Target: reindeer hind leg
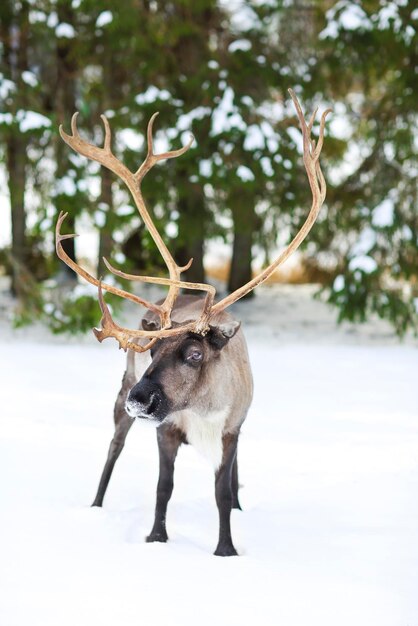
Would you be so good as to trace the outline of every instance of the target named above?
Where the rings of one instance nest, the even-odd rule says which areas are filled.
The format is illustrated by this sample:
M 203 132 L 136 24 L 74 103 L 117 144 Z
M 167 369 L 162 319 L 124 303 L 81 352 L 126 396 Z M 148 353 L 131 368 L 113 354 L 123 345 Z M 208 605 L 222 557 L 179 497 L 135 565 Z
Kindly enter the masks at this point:
M 217 547 L 214 554 L 218 556 L 231 556 L 238 555 L 232 541 L 230 522 L 231 511 L 233 503 L 233 489 L 232 485 L 233 469 L 235 463 L 238 439 L 238 433 L 223 434 L 223 455 L 222 462 L 215 474 L 215 494 L 219 515 L 219 538 Z

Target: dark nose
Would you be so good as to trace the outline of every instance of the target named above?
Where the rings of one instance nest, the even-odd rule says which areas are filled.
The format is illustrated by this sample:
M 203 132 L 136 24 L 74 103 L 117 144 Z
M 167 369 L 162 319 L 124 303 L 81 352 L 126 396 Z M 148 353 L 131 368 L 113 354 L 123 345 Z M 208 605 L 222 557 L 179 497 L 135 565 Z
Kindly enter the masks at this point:
M 140 417 L 162 421 L 167 414 L 167 401 L 163 392 L 160 386 L 148 377 L 144 376 L 130 391 L 125 404 L 125 408 L 128 414 L 132 417 Z

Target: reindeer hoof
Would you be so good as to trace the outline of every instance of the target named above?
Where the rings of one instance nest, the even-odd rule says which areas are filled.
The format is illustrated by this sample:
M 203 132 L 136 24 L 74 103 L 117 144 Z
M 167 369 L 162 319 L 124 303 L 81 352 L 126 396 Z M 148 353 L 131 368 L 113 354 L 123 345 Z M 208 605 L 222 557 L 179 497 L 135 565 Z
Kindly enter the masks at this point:
M 149 536 L 146 537 L 146 542 L 149 543 L 156 542 L 160 542 L 164 543 L 168 541 L 168 537 L 166 532 L 151 532 Z
M 222 546 L 218 545 L 213 555 L 225 557 L 228 556 L 237 556 L 238 554 L 233 545 L 231 544 Z

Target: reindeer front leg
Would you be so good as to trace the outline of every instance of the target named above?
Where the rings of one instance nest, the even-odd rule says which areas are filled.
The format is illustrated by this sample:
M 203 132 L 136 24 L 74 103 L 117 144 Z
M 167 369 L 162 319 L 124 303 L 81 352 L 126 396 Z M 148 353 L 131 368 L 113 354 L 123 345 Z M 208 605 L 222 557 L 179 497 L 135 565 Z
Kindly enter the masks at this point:
M 129 390 L 135 383 L 134 377 L 127 371 L 124 375 L 121 388 L 118 394 L 114 409 L 114 415 L 115 431 L 114 436 L 110 444 L 107 460 L 102 473 L 97 493 L 92 506 L 97 507 L 101 507 L 116 462 L 124 446 L 127 435 L 134 421 L 125 411 L 125 403 Z
M 222 439 L 223 447 L 223 453 L 222 462 L 215 475 L 215 491 L 216 501 L 219 513 L 219 539 L 217 547 L 214 554 L 218 556 L 229 556 L 238 555 L 232 542 L 230 524 L 230 518 L 233 501 L 232 485 L 233 471 L 234 464 L 236 460 L 238 437 L 238 433 L 229 433 L 224 435 Z
M 154 524 L 150 534 L 146 539 L 147 542 L 166 542 L 168 538 L 166 530 L 166 516 L 167 506 L 172 494 L 174 482 L 173 481 L 175 459 L 180 445 L 183 441 L 182 433 L 174 427 L 163 424 L 157 430 L 157 437 L 159 452 L 159 478 L 157 488 L 157 494 Z

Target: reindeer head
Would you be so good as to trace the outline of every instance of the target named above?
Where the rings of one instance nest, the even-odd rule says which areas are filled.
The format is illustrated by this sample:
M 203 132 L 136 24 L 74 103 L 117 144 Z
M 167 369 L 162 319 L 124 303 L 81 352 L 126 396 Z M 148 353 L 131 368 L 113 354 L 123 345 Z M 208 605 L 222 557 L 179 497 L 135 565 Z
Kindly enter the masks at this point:
M 161 422 L 167 415 L 190 408 L 203 414 L 211 410 L 216 411 L 218 407 L 212 406 L 215 398 L 209 390 L 216 389 L 222 404 L 225 404 L 225 395 L 228 382 L 228 355 L 225 355 L 224 349 L 239 330 L 240 323 L 224 314 L 222 322 L 210 324 L 209 329 L 204 335 L 189 331 L 172 337 L 158 339 L 150 350 L 152 362 L 138 383 L 130 390 L 125 406 L 127 413 L 132 417 L 148 418 Z M 156 322 L 143 319 L 143 329 L 150 331 L 155 330 Z M 179 326 L 175 322 L 172 326 Z

